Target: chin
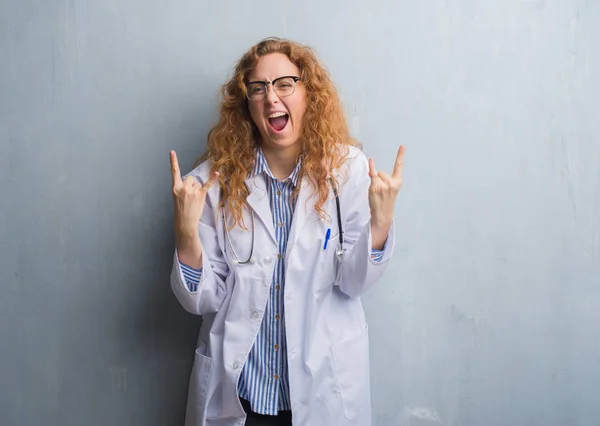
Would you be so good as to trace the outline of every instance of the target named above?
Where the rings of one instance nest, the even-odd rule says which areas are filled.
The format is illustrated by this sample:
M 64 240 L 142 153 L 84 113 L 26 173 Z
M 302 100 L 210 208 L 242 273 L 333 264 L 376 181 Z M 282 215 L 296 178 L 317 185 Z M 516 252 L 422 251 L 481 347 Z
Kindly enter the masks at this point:
M 267 145 L 273 148 L 280 149 L 284 149 L 293 147 L 297 145 L 298 144 L 298 140 L 297 138 L 293 138 L 277 139 L 270 138 L 265 141 L 267 141 Z
M 270 146 L 274 148 L 288 148 L 296 145 L 299 140 L 299 136 L 294 134 L 278 134 L 271 132 L 266 133 L 268 134 L 262 136 L 263 140 Z

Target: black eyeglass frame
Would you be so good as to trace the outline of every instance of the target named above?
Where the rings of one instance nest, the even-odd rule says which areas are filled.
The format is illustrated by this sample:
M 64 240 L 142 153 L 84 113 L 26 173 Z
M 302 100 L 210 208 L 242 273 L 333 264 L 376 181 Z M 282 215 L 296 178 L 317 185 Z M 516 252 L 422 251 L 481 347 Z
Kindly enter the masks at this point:
M 260 101 L 265 99 L 267 95 L 268 91 L 268 85 L 273 85 L 274 88 L 277 82 L 283 79 L 292 79 L 294 82 L 294 90 L 290 93 L 286 95 L 281 95 L 276 92 L 278 96 L 287 97 L 292 95 L 295 91 L 297 82 L 302 81 L 300 77 L 296 76 L 282 76 L 270 81 L 254 81 L 245 83 L 246 89 L 246 96 L 248 100 L 253 101 Z M 263 98 L 259 99 L 252 100 L 250 96 L 250 91 L 248 90 L 248 86 L 254 84 L 262 84 L 265 88 Z

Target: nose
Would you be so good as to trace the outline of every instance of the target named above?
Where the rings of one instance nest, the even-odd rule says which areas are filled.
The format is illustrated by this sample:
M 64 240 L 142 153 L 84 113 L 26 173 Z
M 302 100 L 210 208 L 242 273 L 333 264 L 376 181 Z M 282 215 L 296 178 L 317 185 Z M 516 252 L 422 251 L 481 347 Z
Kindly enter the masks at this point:
M 265 99 L 269 104 L 273 104 L 279 102 L 279 98 L 274 89 L 274 85 L 270 84 L 268 85 L 267 86 L 267 91 Z

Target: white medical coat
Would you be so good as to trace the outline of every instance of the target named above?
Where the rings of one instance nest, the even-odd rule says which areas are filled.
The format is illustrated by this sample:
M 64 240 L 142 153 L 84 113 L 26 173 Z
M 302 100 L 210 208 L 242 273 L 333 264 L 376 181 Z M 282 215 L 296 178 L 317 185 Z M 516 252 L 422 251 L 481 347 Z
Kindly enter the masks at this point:
M 339 195 L 343 228 L 345 255 L 342 262 L 338 262 L 335 252 L 338 245 L 338 228 L 335 198 L 332 192 L 325 206 L 330 221 L 321 220 L 314 208 L 313 188 L 307 178 L 302 181 L 285 254 L 286 270 L 284 305 L 289 371 L 290 396 L 294 426 L 371 426 L 368 328 L 360 298 L 384 272 L 394 248 L 394 225 L 390 228 L 382 261 L 376 263 L 371 257 L 368 160 L 360 150 L 351 146 L 348 160 L 337 176 L 341 184 Z M 191 313 L 203 316 L 190 383 L 185 426 L 243 426 L 246 416 L 238 398 L 237 385 L 243 366 L 259 330 L 272 285 L 274 263 L 278 250 L 264 175 L 258 175 L 245 181 L 250 191 L 247 201 L 255 216 L 254 264 L 237 264 L 226 237 L 219 202 L 220 190 L 217 184 L 209 190 L 204 211 L 199 224 L 199 233 L 203 248 L 203 272 L 197 291 L 189 292 L 175 253 L 171 281 L 172 290 L 183 307 Z M 250 209 L 244 210 L 245 230 L 237 226 L 228 232 L 238 257 L 244 261 L 250 254 L 252 239 Z M 210 164 L 206 161 L 188 174 L 203 182 L 209 179 Z M 323 249 L 326 232 L 331 227 L 331 236 L 327 248 Z M 226 212 L 226 222 L 231 225 L 231 216 Z

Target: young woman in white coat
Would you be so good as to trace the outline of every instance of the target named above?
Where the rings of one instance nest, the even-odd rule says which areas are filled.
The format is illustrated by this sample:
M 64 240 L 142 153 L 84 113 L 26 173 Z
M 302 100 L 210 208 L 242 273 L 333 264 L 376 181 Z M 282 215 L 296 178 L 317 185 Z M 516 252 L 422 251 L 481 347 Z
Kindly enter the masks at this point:
M 360 296 L 371 288 L 384 271 L 394 248 L 394 203 L 400 187 L 404 147 L 399 148 L 392 174 L 377 171 L 372 159 L 368 161 L 349 134 L 340 100 L 329 75 L 310 48 L 285 40 L 269 38 L 252 47 L 238 62 L 233 77 L 223 87 L 219 121 L 209 134 L 207 151 L 193 171 L 182 177 L 175 152 L 171 152 L 176 243 L 171 283 L 175 295 L 186 310 L 203 317 L 190 383 L 186 420 L 186 426 L 292 425 L 297 426 L 370 426 L 371 420 L 368 331 Z

